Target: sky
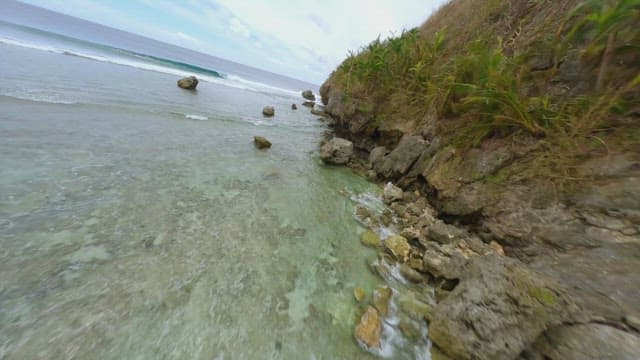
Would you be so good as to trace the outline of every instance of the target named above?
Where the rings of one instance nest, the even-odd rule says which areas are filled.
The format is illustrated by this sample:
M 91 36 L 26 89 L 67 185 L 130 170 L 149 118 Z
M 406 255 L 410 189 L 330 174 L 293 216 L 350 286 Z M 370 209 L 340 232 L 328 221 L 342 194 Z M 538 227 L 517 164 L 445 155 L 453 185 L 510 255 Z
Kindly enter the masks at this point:
M 27 3 L 123 30 L 269 71 L 317 84 L 321 84 L 344 59 L 349 50 L 357 50 L 379 36 L 383 38 L 420 25 L 435 10 L 448 1 L 442 0 L 261 0 L 20 0 Z

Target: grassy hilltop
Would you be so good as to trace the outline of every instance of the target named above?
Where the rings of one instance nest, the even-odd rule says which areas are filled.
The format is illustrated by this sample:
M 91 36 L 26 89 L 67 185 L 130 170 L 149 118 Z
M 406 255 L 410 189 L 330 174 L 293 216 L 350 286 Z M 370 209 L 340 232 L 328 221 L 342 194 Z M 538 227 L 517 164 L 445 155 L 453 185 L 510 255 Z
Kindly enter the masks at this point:
M 485 0 L 454 0 L 443 7 L 420 27 L 385 40 L 377 39 L 356 53 L 352 53 L 331 75 L 324 87 L 341 93 L 344 101 L 353 104 L 355 112 L 368 116 L 369 120 L 363 132 L 375 137 L 377 128 L 399 128 L 404 133 L 421 131 L 427 138 L 436 134 L 446 143 L 462 149 L 476 146 L 488 138 L 531 137 L 543 144 L 529 156 L 527 168 L 532 173 L 525 175 L 519 170 L 520 176 L 545 176 L 557 182 L 581 180 L 574 167 L 585 157 L 604 154 L 614 149 L 640 151 L 640 127 L 638 123 L 640 101 L 640 0 L 607 1 Z

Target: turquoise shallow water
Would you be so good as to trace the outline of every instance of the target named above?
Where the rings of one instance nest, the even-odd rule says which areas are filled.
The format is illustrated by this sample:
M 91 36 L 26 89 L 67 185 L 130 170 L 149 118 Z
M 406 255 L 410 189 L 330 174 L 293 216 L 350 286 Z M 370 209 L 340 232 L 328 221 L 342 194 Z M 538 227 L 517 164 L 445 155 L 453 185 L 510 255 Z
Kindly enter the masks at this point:
M 175 76 L 8 45 L 0 45 L 0 67 L 4 81 L 0 85 L 0 302 L 0 359 L 48 358 L 113 359 L 222 359 L 277 358 L 352 359 L 372 357 L 358 346 L 352 336 L 357 307 L 352 292 L 357 285 L 370 290 L 382 281 L 368 271 L 366 262 L 376 254 L 360 246 L 357 235 L 364 230 L 354 221 L 351 194 L 377 193 L 377 188 L 345 169 L 325 167 L 318 161 L 317 146 L 325 127 L 304 109 L 290 111 L 290 104 L 302 100 L 280 93 L 254 92 L 203 82 L 195 94 L 175 87 Z M 275 145 L 268 151 L 257 151 L 252 144 L 253 135 L 267 136 Z M 264 120 L 259 111 L 265 104 L 275 105 L 277 116 Z

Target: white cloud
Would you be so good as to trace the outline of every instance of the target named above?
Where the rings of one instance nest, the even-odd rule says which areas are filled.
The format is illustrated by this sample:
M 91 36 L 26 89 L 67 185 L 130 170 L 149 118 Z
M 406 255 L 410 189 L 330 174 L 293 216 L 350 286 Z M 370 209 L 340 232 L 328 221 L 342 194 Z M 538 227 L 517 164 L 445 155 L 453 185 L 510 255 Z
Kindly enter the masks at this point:
M 229 25 L 232 32 L 239 34 L 246 38 L 249 38 L 251 34 L 250 30 L 243 24 L 242 23 L 238 18 L 234 17 L 235 18 L 232 18 Z

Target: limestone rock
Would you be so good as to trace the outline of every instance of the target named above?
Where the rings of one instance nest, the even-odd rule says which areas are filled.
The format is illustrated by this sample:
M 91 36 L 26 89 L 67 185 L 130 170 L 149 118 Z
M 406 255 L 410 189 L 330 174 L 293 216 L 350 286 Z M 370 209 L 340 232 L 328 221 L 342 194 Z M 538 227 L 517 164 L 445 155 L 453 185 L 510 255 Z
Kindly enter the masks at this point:
M 370 152 L 368 160 L 372 168 L 380 167 L 379 166 L 379 165 L 383 160 L 385 156 L 388 152 L 385 146 L 379 146 L 377 147 L 376 147 Z
M 388 314 L 390 301 L 393 294 L 393 290 L 387 286 L 378 286 L 373 293 L 373 302 L 376 309 L 377 309 L 381 316 L 386 317 Z
M 197 78 L 194 76 L 189 76 L 178 80 L 177 84 L 179 88 L 190 90 L 195 90 L 199 82 Z
M 464 235 L 464 231 L 452 225 L 447 224 L 440 220 L 436 220 L 429 228 L 428 226 L 427 236 L 433 240 L 441 244 L 446 244 L 451 243 L 454 239 L 459 238 Z
M 414 317 L 423 318 L 429 322 L 431 321 L 433 314 L 433 310 L 432 306 L 419 300 L 413 292 L 410 291 L 405 294 L 399 297 L 398 302 L 402 310 L 406 313 Z
M 314 101 L 317 99 L 311 90 L 306 90 L 302 92 L 302 97 L 307 100 Z
M 344 165 L 349 161 L 352 156 L 354 151 L 352 142 L 345 139 L 339 138 L 336 137 L 330 140 L 320 148 L 320 156 L 323 161 L 328 164 Z
M 254 136 L 254 145 L 259 149 L 266 149 L 271 147 L 272 145 L 270 141 L 265 138 L 261 136 Z
M 383 200 L 386 204 L 390 204 L 395 201 L 402 200 L 403 198 L 403 190 L 389 182 L 385 186 L 383 192 Z
M 419 283 L 425 280 L 424 276 L 420 273 L 412 268 L 410 265 L 406 264 L 401 264 L 400 267 L 400 272 L 403 277 L 408 280 L 415 283 Z
M 474 257 L 465 265 L 461 281 L 445 299 L 434 309 L 432 322 L 429 327 L 429 337 L 448 356 L 458 359 L 512 359 L 517 357 L 547 329 L 572 321 L 583 319 L 579 309 L 559 287 L 542 275 L 530 270 L 517 260 L 493 254 L 488 256 Z
M 267 117 L 269 117 L 274 116 L 275 112 L 275 110 L 273 106 L 265 106 L 262 111 L 263 115 Z
M 404 136 L 395 149 L 374 166 L 374 169 L 385 178 L 392 179 L 396 179 L 408 172 L 411 167 L 425 150 L 427 149 L 428 144 L 421 136 Z
M 373 247 L 377 247 L 381 246 L 381 240 L 379 236 L 371 230 L 368 230 L 361 234 L 360 240 L 362 244 L 368 246 Z
M 361 318 L 355 330 L 355 336 L 358 341 L 368 347 L 379 347 L 382 330 L 382 325 L 379 313 L 375 308 L 369 306 Z
M 393 235 L 388 238 L 384 240 L 384 244 L 387 249 L 393 254 L 396 259 L 403 262 L 407 261 L 411 248 L 406 238 L 399 235 Z
M 581 324 L 572 326 L 563 326 L 547 331 L 537 340 L 532 349 L 536 359 L 595 360 L 600 359 L 633 360 L 637 359 L 640 352 L 640 337 L 613 327 L 602 324 Z

